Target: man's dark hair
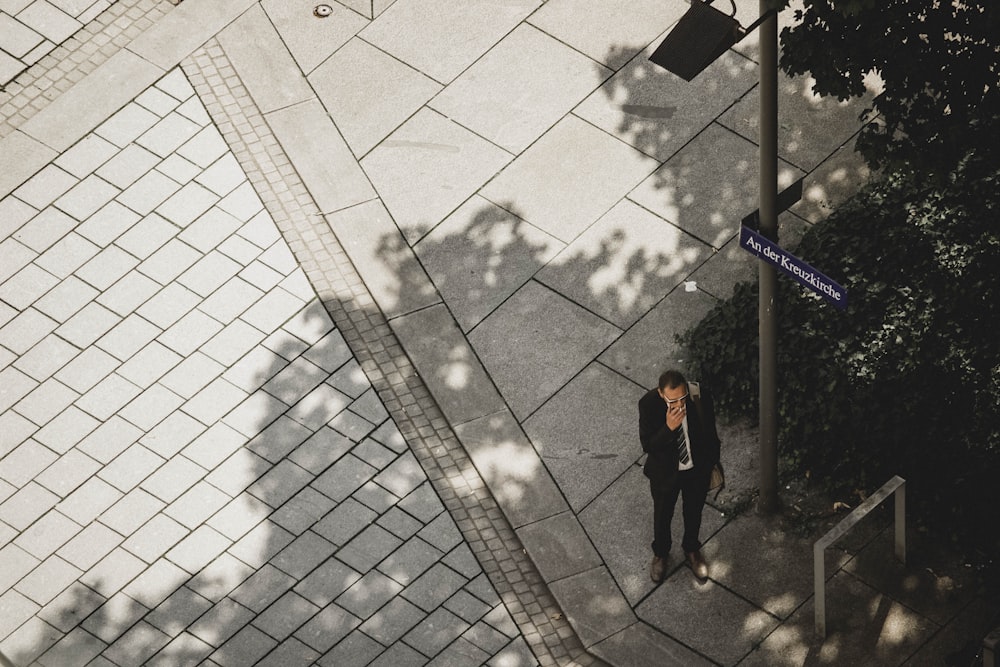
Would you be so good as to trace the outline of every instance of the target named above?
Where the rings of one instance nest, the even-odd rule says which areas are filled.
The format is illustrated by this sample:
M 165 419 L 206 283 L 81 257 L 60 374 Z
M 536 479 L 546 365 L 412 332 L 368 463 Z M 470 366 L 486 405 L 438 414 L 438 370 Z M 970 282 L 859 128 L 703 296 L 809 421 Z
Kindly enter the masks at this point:
M 681 372 L 672 369 L 664 372 L 660 375 L 658 383 L 658 389 L 661 391 L 668 388 L 671 389 L 687 384 L 686 380 Z

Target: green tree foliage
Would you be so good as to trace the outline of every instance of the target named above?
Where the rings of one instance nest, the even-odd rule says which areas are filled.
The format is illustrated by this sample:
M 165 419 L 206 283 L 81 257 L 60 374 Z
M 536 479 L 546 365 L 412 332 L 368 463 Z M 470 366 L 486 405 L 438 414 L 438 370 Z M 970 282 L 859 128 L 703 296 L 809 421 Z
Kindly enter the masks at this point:
M 815 79 L 815 92 L 844 99 L 865 93 L 864 79 L 870 72 L 881 76 L 885 88 L 872 102 L 881 123 L 867 125 L 859 139 L 859 149 L 873 166 L 891 168 L 913 167 L 937 174 L 950 172 L 965 153 L 965 146 L 995 141 L 1000 125 L 1000 3 L 995 0 L 801 0 L 803 6 L 795 12 L 797 24 L 782 31 L 780 67 L 791 76 L 809 72 Z M 778 0 L 783 7 L 789 0 Z
M 909 172 L 897 173 L 868 188 L 806 234 L 796 253 L 847 287 L 850 304 L 842 313 L 789 279 L 779 278 L 777 313 L 779 328 L 779 439 L 782 459 L 831 488 L 877 488 L 895 473 L 910 481 L 918 517 L 926 517 L 935 529 L 996 540 L 1000 516 L 1000 337 L 1000 229 L 996 222 L 1000 199 L 1000 171 L 995 162 L 974 151 L 944 181 L 933 186 Z M 757 417 L 757 284 L 744 283 L 682 339 L 694 354 L 694 372 L 716 388 L 721 411 Z

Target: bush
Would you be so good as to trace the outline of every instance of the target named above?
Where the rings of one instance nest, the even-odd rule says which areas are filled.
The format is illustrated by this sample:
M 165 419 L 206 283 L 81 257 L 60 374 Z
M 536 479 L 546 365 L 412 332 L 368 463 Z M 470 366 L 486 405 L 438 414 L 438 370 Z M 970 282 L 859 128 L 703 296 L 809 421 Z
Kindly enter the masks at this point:
M 850 301 L 846 312 L 838 311 L 792 281 L 779 277 L 777 302 L 779 451 L 783 461 L 832 490 L 877 488 L 895 473 L 907 478 L 915 513 L 938 536 L 971 542 L 980 537 L 996 541 L 1000 519 L 1000 485 L 995 484 L 1000 467 L 1000 225 L 996 216 L 1000 199 L 1000 173 L 994 161 L 973 152 L 943 184 L 909 175 L 889 176 L 872 185 L 808 232 L 795 253 L 847 287 Z M 693 372 L 715 387 L 720 412 L 757 418 L 757 285 L 744 282 L 680 340 L 693 352 Z

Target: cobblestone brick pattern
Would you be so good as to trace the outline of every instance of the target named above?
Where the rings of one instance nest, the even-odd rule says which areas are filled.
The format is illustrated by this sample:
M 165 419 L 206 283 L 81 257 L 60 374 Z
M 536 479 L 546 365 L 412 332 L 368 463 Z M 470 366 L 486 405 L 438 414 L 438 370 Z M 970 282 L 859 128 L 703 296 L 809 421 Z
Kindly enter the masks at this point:
M 217 44 L 212 44 L 181 64 L 261 197 L 320 298 L 435 489 L 456 522 L 464 542 L 469 545 L 541 665 L 601 664 L 597 659 L 586 653 L 452 430 L 406 356 L 361 279 L 292 168 Z

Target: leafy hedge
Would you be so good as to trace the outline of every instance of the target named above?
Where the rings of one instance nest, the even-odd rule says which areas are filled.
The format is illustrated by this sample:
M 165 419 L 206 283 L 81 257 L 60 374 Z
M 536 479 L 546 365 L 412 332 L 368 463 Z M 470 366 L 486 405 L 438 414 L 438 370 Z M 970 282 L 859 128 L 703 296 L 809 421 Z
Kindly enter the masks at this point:
M 850 301 L 846 312 L 838 311 L 789 279 L 780 276 L 777 301 L 779 450 L 783 461 L 833 490 L 877 488 L 895 473 L 907 479 L 915 515 L 939 536 L 975 542 L 983 549 L 1000 534 L 1000 242 L 1000 172 L 996 160 L 973 153 L 946 179 L 922 180 L 912 175 L 889 176 L 870 186 L 805 235 L 795 253 L 847 287 Z M 712 384 L 722 412 L 757 418 L 757 285 L 743 283 L 681 339 L 693 352 L 694 373 Z

